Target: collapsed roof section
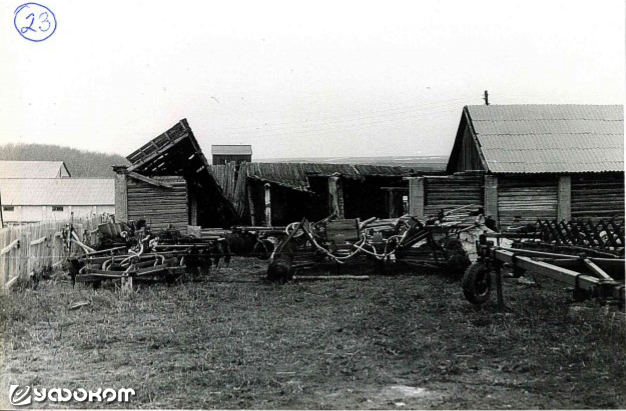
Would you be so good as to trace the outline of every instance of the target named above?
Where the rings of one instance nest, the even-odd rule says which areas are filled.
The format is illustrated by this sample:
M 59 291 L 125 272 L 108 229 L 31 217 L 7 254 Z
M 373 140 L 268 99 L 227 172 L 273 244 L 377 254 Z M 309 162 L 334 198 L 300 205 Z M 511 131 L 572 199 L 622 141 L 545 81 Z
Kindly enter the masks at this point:
M 363 181 L 367 178 L 374 177 L 400 178 L 406 176 L 418 175 L 413 168 L 398 166 L 368 165 L 359 165 L 324 163 L 271 163 L 243 162 L 238 166 L 232 162 L 225 165 L 213 165 L 212 170 L 226 197 L 231 201 L 239 216 L 243 217 L 249 204 L 246 198 L 248 180 L 269 183 L 290 190 L 294 195 L 298 193 L 312 195 L 317 195 L 316 191 L 311 186 L 311 177 L 322 177 L 339 176 L 345 179 Z
M 323 176 L 340 175 L 345 178 L 356 179 L 362 179 L 366 177 L 379 176 L 391 177 L 392 176 L 405 176 L 414 174 L 414 169 L 398 166 L 361 165 L 339 164 L 309 163 L 247 163 L 245 167 L 246 177 L 255 179 L 280 185 L 291 189 L 305 191 L 311 191 L 309 179 L 310 176 Z
M 237 216 L 231 203 L 225 198 L 221 188 L 217 183 L 209 165 L 186 119 L 182 119 L 174 126 L 126 157 L 132 163 L 125 172 L 139 174 L 147 177 L 156 176 L 183 176 L 193 196 L 197 197 L 198 205 L 198 224 L 206 227 L 229 226 L 237 222 Z

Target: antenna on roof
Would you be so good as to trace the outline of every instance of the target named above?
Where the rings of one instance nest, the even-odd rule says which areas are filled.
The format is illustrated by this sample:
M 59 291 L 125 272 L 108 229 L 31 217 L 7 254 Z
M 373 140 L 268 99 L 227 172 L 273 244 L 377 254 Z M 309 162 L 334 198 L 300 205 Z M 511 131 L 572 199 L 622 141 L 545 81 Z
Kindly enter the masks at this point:
M 488 90 L 485 90 L 484 92 L 484 96 L 483 98 L 485 102 L 485 105 L 489 105 L 489 99 Z

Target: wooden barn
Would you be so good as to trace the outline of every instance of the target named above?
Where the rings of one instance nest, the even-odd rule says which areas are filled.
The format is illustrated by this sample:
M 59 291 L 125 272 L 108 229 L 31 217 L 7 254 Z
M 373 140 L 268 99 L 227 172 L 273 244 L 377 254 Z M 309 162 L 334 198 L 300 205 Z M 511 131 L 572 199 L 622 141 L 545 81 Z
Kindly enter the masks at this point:
M 341 218 L 360 218 L 365 219 L 374 216 L 384 218 L 399 216 L 406 211 L 402 201 L 407 199 L 408 190 L 404 178 L 415 174 L 411 168 L 386 166 L 317 163 L 241 163 L 238 167 L 234 162 L 223 165 L 213 166 L 213 171 L 226 196 L 230 200 L 241 219 L 254 225 L 283 225 L 306 218 L 313 221 L 322 219 L 334 213 Z
M 454 145 L 447 167 L 448 174 L 472 171 L 485 172 L 483 198 L 485 214 L 493 217 L 504 227 L 520 223 L 532 223 L 538 219 L 564 219 L 577 218 L 592 219 L 624 217 L 624 140 L 623 105 L 482 105 L 464 107 Z
M 167 131 L 146 144 L 128 156 L 131 166 L 113 166 L 116 172 L 115 187 L 115 214 L 119 221 L 145 219 L 153 229 L 164 229 L 171 226 L 186 232 L 187 226 L 216 227 L 228 227 L 237 222 L 237 216 L 230 202 L 226 200 L 221 189 L 215 179 L 210 166 L 205 158 L 187 121 L 183 119 Z

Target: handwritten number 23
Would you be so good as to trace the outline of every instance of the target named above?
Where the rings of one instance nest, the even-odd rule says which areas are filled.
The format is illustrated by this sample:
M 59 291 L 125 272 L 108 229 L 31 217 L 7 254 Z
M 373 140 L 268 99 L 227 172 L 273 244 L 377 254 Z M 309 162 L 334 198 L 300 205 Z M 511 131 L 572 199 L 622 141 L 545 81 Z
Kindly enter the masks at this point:
M 46 23 L 47 25 L 44 30 L 40 25 L 39 28 L 42 32 L 45 32 L 49 30 L 51 25 L 50 21 L 48 19 L 48 12 L 44 12 L 39 15 L 39 19 L 42 23 Z M 30 18 L 30 23 L 28 27 L 23 27 L 20 29 L 21 33 L 25 34 L 25 33 L 29 31 L 29 30 L 34 32 L 37 31 L 33 29 L 32 26 L 34 22 L 34 15 L 35 14 L 31 13 L 25 18 L 28 19 Z M 45 15 L 45 19 L 41 20 L 43 15 Z

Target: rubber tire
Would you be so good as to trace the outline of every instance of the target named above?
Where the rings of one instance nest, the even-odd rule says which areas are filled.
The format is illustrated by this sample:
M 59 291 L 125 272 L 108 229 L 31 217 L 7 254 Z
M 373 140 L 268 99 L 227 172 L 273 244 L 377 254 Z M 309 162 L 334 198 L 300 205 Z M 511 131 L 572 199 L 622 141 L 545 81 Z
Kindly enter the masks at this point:
M 490 273 L 482 262 L 476 262 L 468 267 L 462 279 L 462 287 L 465 298 L 471 303 L 477 305 L 483 304 L 489 300 L 491 289 L 491 277 Z

